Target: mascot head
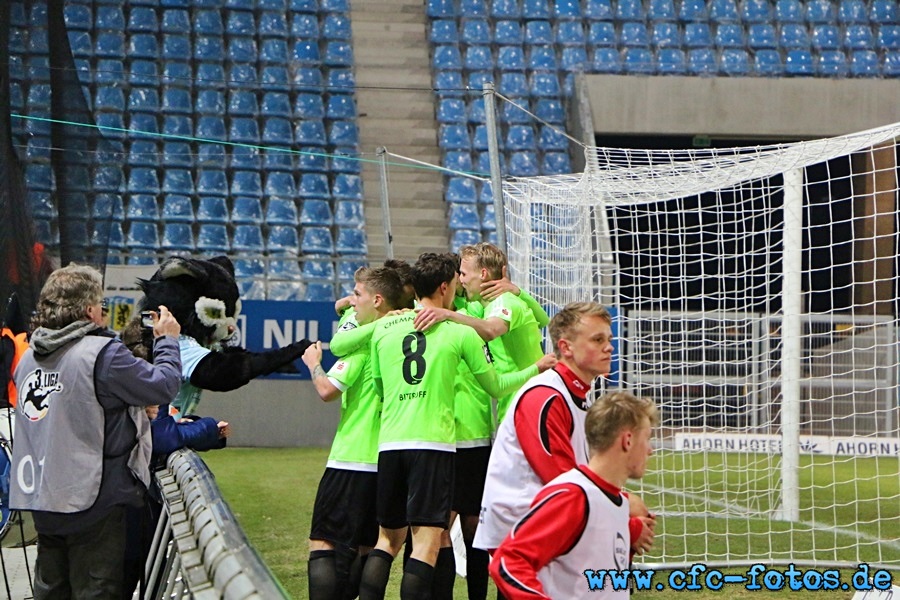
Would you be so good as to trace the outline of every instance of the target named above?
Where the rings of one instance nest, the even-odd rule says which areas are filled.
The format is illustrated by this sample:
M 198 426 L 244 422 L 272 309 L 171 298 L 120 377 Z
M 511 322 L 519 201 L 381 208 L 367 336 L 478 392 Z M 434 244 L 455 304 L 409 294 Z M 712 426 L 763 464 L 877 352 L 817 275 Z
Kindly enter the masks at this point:
M 149 280 L 139 279 L 138 283 L 145 295 L 140 304 L 141 310 L 157 310 L 160 305 L 166 306 L 180 324 L 182 333 L 194 338 L 203 346 L 210 347 L 227 339 L 235 332 L 236 320 L 241 308 L 233 264 L 226 256 L 219 256 L 206 260 L 178 257 L 172 257 L 166 260 Z

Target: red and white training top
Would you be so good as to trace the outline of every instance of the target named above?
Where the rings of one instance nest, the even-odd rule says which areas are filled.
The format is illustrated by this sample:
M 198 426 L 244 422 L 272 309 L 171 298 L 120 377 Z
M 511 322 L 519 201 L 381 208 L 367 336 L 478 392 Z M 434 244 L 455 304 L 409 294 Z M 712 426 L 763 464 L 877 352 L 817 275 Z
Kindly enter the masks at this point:
M 515 524 L 527 511 L 536 493 L 547 483 L 563 473 L 588 462 L 588 447 L 584 430 L 586 411 L 585 397 L 590 385 L 582 381 L 564 364 L 560 363 L 556 367 L 534 377 L 523 386 L 513 400 L 505 419 L 500 425 L 490 458 L 481 508 L 481 516 L 474 542 L 475 547 L 490 550 L 497 548 Z
M 627 497 L 618 489 L 582 465 L 554 479 L 538 493 L 531 508 L 515 526 L 493 555 L 490 573 L 503 597 L 509 600 L 548 598 L 559 599 L 623 600 L 629 598 L 629 589 L 614 590 L 606 577 L 603 589 L 591 592 L 584 570 L 621 570 L 629 567 L 629 506 Z

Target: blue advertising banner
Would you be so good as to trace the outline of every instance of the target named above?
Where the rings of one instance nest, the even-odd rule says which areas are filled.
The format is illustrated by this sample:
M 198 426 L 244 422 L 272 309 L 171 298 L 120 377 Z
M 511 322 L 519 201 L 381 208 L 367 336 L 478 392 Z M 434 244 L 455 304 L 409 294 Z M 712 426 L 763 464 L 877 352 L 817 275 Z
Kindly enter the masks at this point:
M 242 347 L 250 351 L 259 352 L 285 346 L 305 338 L 310 340 L 323 342 L 323 367 L 326 371 L 335 363 L 335 358 L 328 350 L 330 340 L 337 327 L 338 320 L 333 303 L 319 302 L 261 301 L 243 300 L 241 313 L 238 318 L 238 328 Z M 310 372 L 299 358 L 294 364 L 297 373 L 276 372 L 266 378 L 310 380 Z

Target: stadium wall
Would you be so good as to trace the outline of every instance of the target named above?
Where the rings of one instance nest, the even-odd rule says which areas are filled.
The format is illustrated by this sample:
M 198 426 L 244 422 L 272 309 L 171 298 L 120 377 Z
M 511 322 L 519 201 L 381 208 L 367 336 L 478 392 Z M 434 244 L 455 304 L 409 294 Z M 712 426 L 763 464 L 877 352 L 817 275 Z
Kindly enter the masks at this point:
M 645 77 L 605 75 L 586 75 L 585 79 L 594 132 L 600 135 L 701 135 L 743 139 L 794 140 L 833 136 L 877 127 L 900 121 L 900 80 L 753 78 Z

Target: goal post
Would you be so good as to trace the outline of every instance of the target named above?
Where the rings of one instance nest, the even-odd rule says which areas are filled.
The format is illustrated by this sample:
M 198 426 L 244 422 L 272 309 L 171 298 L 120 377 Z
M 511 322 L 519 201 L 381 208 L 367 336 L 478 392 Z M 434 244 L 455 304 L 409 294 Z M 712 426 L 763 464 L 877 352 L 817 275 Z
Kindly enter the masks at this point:
M 615 316 L 616 354 L 609 384 L 656 399 L 662 418 L 648 475 L 633 487 L 659 516 L 656 546 L 646 564 L 679 565 L 700 562 L 727 565 L 754 563 L 854 566 L 861 562 L 900 569 L 900 390 L 898 386 L 898 155 L 899 124 L 833 138 L 755 147 L 658 151 L 587 147 L 584 174 L 504 179 L 503 200 L 510 273 L 553 313 L 569 302 L 591 299 L 610 305 Z

